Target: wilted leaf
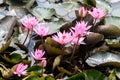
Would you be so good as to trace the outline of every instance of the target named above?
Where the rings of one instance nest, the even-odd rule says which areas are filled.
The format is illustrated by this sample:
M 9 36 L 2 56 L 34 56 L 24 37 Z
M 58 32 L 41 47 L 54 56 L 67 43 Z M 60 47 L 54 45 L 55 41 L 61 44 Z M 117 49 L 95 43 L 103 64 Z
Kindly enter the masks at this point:
M 87 64 L 92 67 L 101 66 L 111 66 L 120 67 L 120 57 L 119 56 L 109 52 L 99 52 L 95 54 L 90 57 L 88 57 L 88 59 L 86 61 Z
M 8 62 L 14 64 L 19 63 L 21 60 L 21 55 L 19 54 L 13 53 L 15 54 L 13 54 L 8 57 L 8 56 L 4 54 L 4 56 L 2 56 L 3 59 Z
M 62 55 L 57 56 L 54 60 L 53 64 L 53 68 L 52 68 L 54 71 L 55 67 L 57 67 L 59 65 L 62 57 Z
M 59 71 L 59 72 L 64 73 L 66 73 L 68 75 L 73 75 L 73 73 L 71 73 L 71 72 L 67 70 L 62 67 L 57 67 Z
M 4 44 L 3 45 L 0 49 L 0 53 L 1 53 L 6 50 L 9 46 L 11 42 L 12 39 L 9 40 Z
M 109 79 L 110 80 L 116 80 L 115 70 L 113 70 L 110 72 Z
M 96 6 L 96 0 L 83 0 L 84 3 L 91 6 Z
M 53 56 L 54 55 L 67 55 L 68 53 L 64 51 L 63 51 L 60 49 L 50 45 L 46 44 L 45 47 L 46 51 L 48 54 Z
M 97 32 L 98 32 L 104 35 L 106 39 L 107 38 L 116 38 L 120 36 L 120 28 L 116 27 L 118 26 L 113 25 L 109 24 L 111 25 L 104 25 L 100 26 L 97 28 Z
M 115 39 L 111 40 L 107 39 L 106 41 L 108 46 L 114 48 L 120 48 L 120 44 L 119 40 Z
M 32 9 L 32 14 L 37 17 L 37 19 L 41 20 L 46 19 L 51 19 L 51 17 L 55 14 L 55 10 L 54 9 L 44 8 L 36 7 Z

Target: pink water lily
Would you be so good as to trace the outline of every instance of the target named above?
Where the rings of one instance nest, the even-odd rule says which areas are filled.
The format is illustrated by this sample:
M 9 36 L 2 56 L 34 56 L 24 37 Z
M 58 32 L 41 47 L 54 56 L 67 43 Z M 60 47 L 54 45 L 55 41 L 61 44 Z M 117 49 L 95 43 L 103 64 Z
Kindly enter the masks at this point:
M 84 37 L 80 37 L 74 34 L 73 37 L 73 39 L 71 43 L 76 45 L 85 44 L 84 41 L 85 38 Z
M 80 7 L 78 10 L 79 16 L 83 18 L 87 15 L 88 10 L 83 7 Z
M 17 66 L 15 71 L 14 74 L 16 74 L 20 77 L 22 75 L 26 75 L 27 73 L 25 69 L 29 66 L 27 65 L 22 64 L 24 63 L 19 63 Z
M 63 45 L 67 44 L 71 42 L 73 38 L 71 32 L 67 32 L 63 31 L 63 33 L 59 32 L 57 32 L 57 35 L 52 36 L 52 39 L 59 43 Z
M 98 19 L 99 19 L 105 16 L 105 11 L 104 11 L 99 8 L 93 8 L 93 11 L 88 11 L 88 12 L 93 18 Z
M 38 20 L 34 17 L 27 17 L 29 18 L 25 18 L 21 20 L 22 23 L 25 28 L 29 30 L 32 30 L 34 26 L 35 27 L 38 23 Z
M 46 52 L 38 49 L 36 49 L 34 53 L 31 53 L 31 54 L 34 58 L 36 60 L 42 60 L 47 58 L 43 58 L 43 57 L 45 53 Z
M 48 35 L 49 29 L 48 27 L 42 26 L 38 26 L 33 29 L 37 34 L 41 36 L 44 36 Z
M 41 61 L 41 65 L 43 68 L 46 67 L 47 63 L 46 59 L 44 59 Z
M 83 21 L 79 22 L 77 22 L 74 28 L 73 27 L 74 33 L 75 34 L 77 35 L 75 36 L 85 36 L 85 35 L 87 32 L 91 27 L 92 26 L 87 26 L 87 23 Z

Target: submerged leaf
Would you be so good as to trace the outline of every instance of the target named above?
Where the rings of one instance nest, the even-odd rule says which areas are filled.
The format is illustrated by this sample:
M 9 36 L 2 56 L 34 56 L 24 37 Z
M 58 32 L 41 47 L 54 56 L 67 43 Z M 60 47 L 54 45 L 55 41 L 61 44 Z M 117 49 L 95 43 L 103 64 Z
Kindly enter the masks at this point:
M 120 57 L 119 56 L 109 52 L 99 52 L 95 54 L 88 58 L 86 61 L 87 64 L 92 67 L 101 66 L 111 66 L 120 67 Z
M 86 40 L 86 42 L 88 45 L 93 44 L 94 45 L 99 42 L 103 40 L 104 38 L 104 36 L 103 35 L 98 33 L 91 32 L 87 35 Z
M 111 25 L 104 25 L 100 26 L 97 28 L 97 32 L 98 32 L 104 35 L 106 39 L 107 38 L 116 38 L 120 36 L 120 28 L 116 27 L 118 26 L 113 25 L 109 24 Z

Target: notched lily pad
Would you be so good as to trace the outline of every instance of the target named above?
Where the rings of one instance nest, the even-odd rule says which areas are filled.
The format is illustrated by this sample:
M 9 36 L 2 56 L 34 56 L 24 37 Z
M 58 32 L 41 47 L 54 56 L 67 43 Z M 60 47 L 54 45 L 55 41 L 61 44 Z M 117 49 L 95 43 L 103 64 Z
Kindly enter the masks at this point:
M 114 54 L 109 52 L 99 52 L 95 54 L 88 58 L 86 61 L 87 64 L 92 67 L 101 66 L 111 66 L 120 67 L 120 56 Z

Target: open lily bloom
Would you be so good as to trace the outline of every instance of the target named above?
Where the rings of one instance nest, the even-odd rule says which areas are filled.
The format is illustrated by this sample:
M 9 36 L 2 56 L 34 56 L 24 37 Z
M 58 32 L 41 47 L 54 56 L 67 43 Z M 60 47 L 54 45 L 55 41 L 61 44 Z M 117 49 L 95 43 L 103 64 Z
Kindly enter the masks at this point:
M 92 26 L 87 26 L 87 23 L 83 21 L 79 22 L 77 22 L 74 28 L 71 28 L 74 30 L 74 34 L 78 35 L 76 36 L 81 36 L 81 37 L 86 35 L 86 34 L 91 27 Z
M 57 35 L 52 36 L 52 39 L 59 43 L 63 45 L 65 45 L 71 42 L 73 38 L 71 32 L 67 32 L 63 31 L 63 33 L 59 32 L 57 32 Z
M 48 27 L 37 25 L 39 26 L 36 26 L 33 30 L 40 36 L 44 36 L 48 35 L 49 29 Z
M 38 20 L 34 17 L 27 17 L 29 18 L 25 18 L 21 20 L 22 23 L 25 28 L 29 30 L 32 30 L 34 26 L 35 27 L 38 23 Z
M 89 14 L 95 19 L 99 19 L 105 16 L 105 11 L 102 10 L 98 8 L 93 8 L 93 11 L 88 11 Z
M 43 57 L 45 53 L 46 52 L 38 49 L 36 49 L 34 53 L 31 53 L 31 54 L 34 58 L 36 60 L 42 60 L 47 58 L 43 58 Z
M 25 69 L 29 66 L 27 65 L 22 64 L 24 63 L 19 63 L 17 66 L 15 71 L 14 74 L 16 74 L 20 77 L 22 75 L 26 75 L 27 73 Z

